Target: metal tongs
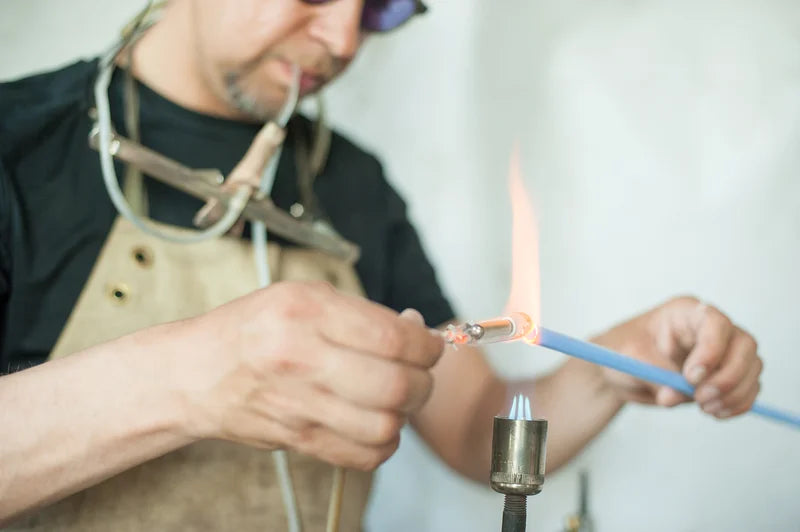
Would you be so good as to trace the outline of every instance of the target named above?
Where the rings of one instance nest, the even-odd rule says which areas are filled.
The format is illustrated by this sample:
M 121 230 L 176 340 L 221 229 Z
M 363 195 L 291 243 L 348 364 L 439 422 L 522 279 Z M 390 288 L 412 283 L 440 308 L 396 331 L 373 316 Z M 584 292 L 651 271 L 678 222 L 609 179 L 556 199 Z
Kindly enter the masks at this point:
M 120 135 L 113 132 L 109 150 L 116 159 L 135 166 L 148 175 L 184 192 L 201 199 L 213 199 L 227 207 L 233 196 L 233 191 L 226 190 L 221 187 L 225 180 L 221 172 L 214 170 L 200 170 L 192 169 Z M 269 231 L 294 243 L 316 249 L 352 263 L 358 259 L 360 250 L 358 246 L 340 236 L 328 223 L 323 221 L 299 220 L 279 208 L 267 197 L 252 196 L 248 201 L 243 211 L 243 217 L 253 221 L 263 221 Z M 89 144 L 94 150 L 99 148 L 99 135 L 96 128 L 90 133 Z

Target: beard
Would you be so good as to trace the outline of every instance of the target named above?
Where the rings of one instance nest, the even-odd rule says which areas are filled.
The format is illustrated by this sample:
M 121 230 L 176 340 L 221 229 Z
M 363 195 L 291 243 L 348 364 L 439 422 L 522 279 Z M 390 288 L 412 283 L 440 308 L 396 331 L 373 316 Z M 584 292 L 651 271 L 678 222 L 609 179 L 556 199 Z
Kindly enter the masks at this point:
M 295 64 L 304 69 L 317 73 L 324 80 L 315 90 L 320 89 L 338 75 L 347 66 L 347 61 L 326 55 L 320 55 L 313 58 L 306 56 L 296 60 L 280 59 L 284 57 L 291 57 L 291 54 L 266 54 L 246 64 L 243 68 L 227 72 L 224 77 L 225 96 L 229 104 L 245 116 L 257 121 L 266 121 L 275 118 L 280 112 L 288 94 L 288 88 L 279 91 L 273 86 L 272 91 L 282 93 L 280 97 L 271 98 L 263 92 L 266 87 L 255 85 L 252 80 L 256 78 L 256 70 L 263 65 L 264 60 L 276 59 Z
M 234 73 L 230 73 L 225 76 L 225 95 L 227 100 L 234 108 L 245 116 L 257 122 L 266 122 L 276 117 L 279 111 L 271 105 L 264 104 L 242 87 L 242 75 Z

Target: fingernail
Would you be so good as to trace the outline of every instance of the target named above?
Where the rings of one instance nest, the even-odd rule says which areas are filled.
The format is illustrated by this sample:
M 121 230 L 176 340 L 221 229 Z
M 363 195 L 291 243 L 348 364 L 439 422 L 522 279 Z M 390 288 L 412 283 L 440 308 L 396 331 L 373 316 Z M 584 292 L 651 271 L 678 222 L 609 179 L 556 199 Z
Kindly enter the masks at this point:
M 691 368 L 688 374 L 688 378 L 689 382 L 693 385 L 697 385 L 706 377 L 707 371 L 705 367 L 701 365 L 699 365 Z
M 718 418 L 722 419 L 730 417 L 731 413 L 732 412 L 728 409 L 722 409 L 715 414 Z
M 400 313 L 399 317 L 415 322 L 422 324 L 424 323 L 424 319 L 418 311 L 414 309 L 407 308 Z
M 415 317 L 415 318 L 420 314 L 415 309 L 409 308 L 407 308 L 400 312 L 400 316 L 403 317 Z
M 720 395 L 720 390 L 715 386 L 704 386 L 698 390 L 698 391 L 695 395 L 695 400 L 700 403 L 705 403 L 713 399 L 714 399 Z
M 710 414 L 715 415 L 722 409 L 723 405 L 721 400 L 715 400 L 705 403 L 702 407 L 703 411 Z

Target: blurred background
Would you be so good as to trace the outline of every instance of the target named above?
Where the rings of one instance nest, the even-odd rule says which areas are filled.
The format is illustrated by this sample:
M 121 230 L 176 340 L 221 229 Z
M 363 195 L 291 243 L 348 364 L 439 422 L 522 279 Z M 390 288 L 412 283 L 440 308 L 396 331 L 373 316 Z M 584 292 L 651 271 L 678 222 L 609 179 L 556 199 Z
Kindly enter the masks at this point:
M 349 73 L 326 92 L 333 124 L 382 158 L 392 181 L 405 197 L 444 287 L 463 318 L 489 317 L 502 308 L 509 286 L 510 218 L 506 182 L 512 143 L 520 142 L 525 180 L 540 214 L 543 324 L 572 335 L 588 336 L 677 294 L 690 293 L 719 306 L 758 338 L 765 365 L 761 400 L 797 411 L 800 407 L 800 355 L 795 345 L 800 303 L 800 3 L 795 0 L 503 0 L 429 0 L 431 11 L 395 34 L 371 39 Z M 591 472 L 590 507 L 598 531 L 706 531 L 800 530 L 800 434 L 750 415 L 721 424 L 689 405 L 668 411 L 628 406 L 570 466 L 548 477 L 543 492 L 529 501 L 529 530 L 555 532 L 577 505 L 578 469 Z M 485 486 L 463 481 L 438 462 L 410 430 L 406 432 L 399 452 L 380 470 L 368 517 L 369 531 L 498 530 L 502 497 Z M 8 79 L 94 55 L 113 40 L 119 28 L 145 2 L 132 0 L 4 0 L 0 5 L 0 79 Z M 563 362 L 562 356 L 537 348 L 498 346 L 489 352 L 493 365 L 505 375 L 523 377 L 546 371 Z

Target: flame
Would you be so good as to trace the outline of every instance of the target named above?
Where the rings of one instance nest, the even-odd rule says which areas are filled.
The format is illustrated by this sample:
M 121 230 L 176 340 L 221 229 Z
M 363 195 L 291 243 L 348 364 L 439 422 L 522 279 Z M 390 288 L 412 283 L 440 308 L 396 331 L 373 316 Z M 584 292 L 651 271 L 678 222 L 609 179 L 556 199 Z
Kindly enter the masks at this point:
M 510 410 L 508 415 L 508 419 L 517 420 L 523 420 L 532 421 L 533 418 L 530 400 L 526 394 L 519 393 L 514 396 Z
M 522 339 L 529 343 L 535 343 L 538 338 L 538 326 L 540 319 L 539 235 L 536 215 L 525 189 L 522 177 L 519 146 L 516 142 L 512 150 L 509 172 L 509 188 L 512 210 L 512 255 L 511 290 L 504 309 L 506 314 L 517 311 L 525 312 L 530 316 L 533 326 L 530 332 Z

